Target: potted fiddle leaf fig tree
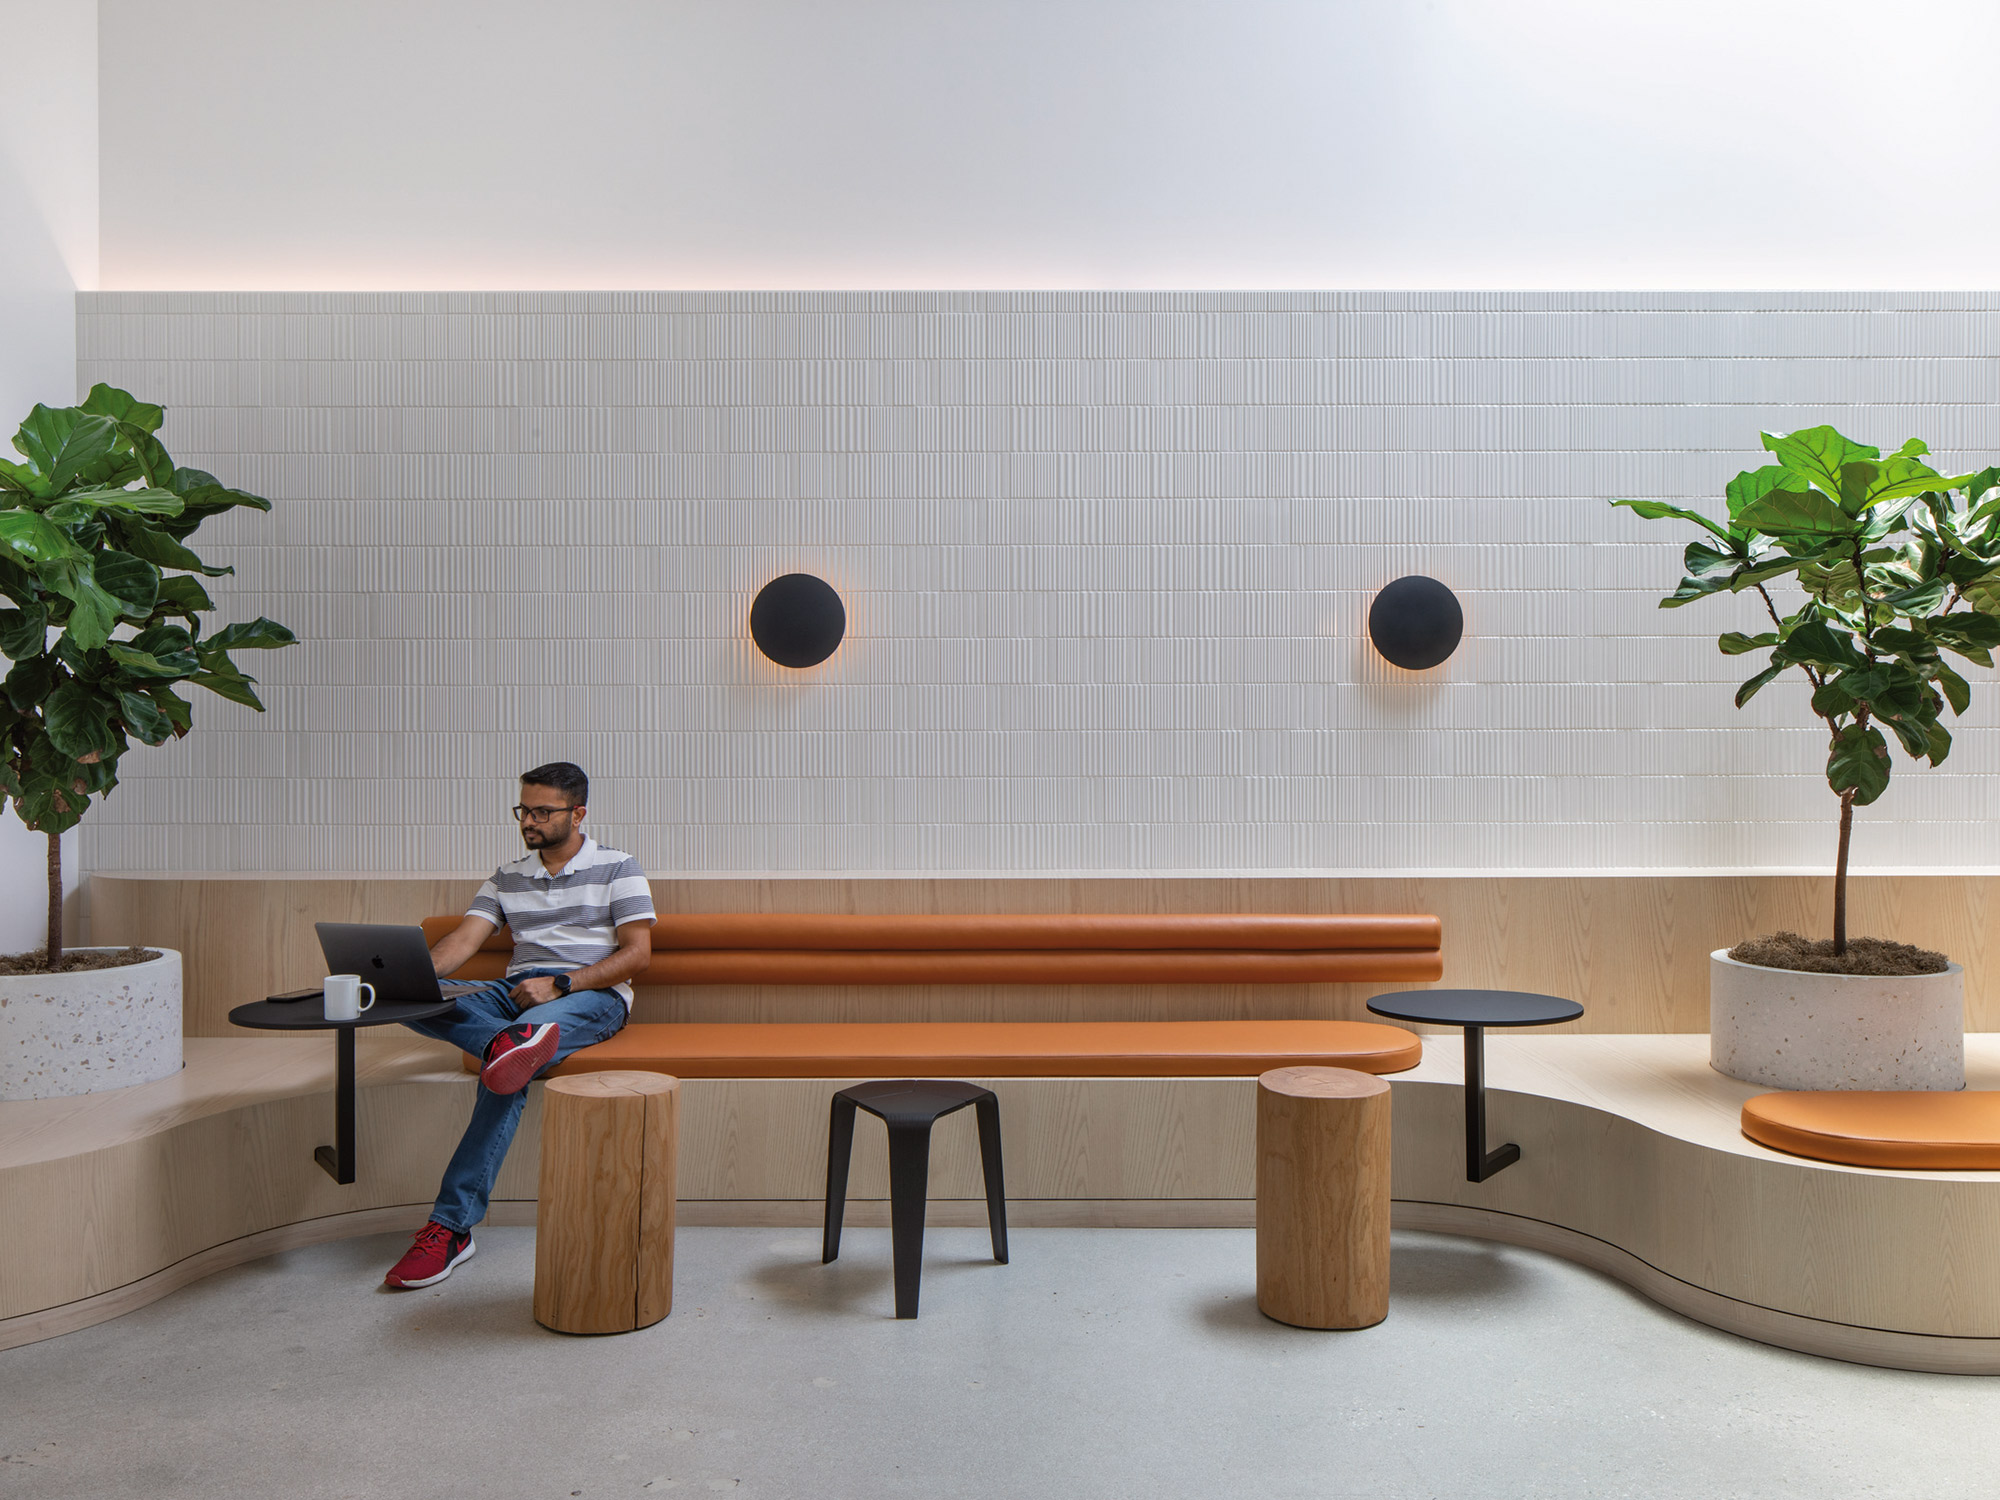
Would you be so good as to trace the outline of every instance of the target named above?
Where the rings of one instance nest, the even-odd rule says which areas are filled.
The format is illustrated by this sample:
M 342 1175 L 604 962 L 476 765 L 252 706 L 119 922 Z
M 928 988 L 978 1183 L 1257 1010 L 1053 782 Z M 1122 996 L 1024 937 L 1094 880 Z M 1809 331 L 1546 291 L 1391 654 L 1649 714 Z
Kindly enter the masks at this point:
M 1826 426 L 1762 437 L 1775 462 L 1739 475 L 1726 486 L 1726 521 L 1656 500 L 1615 500 L 1647 519 L 1685 519 L 1709 533 L 1684 551 L 1685 578 L 1660 607 L 1673 609 L 1709 596 L 1751 594 L 1767 628 L 1722 633 L 1717 644 L 1726 656 L 1766 653 L 1763 664 L 1735 693 L 1739 708 L 1770 683 L 1796 673 L 1810 690 L 1809 707 L 1827 734 L 1826 781 L 1839 806 L 1831 935 L 1817 941 L 1782 932 L 1711 954 L 1711 1063 L 1725 1074 L 1779 1088 L 1954 1089 L 1963 1087 L 1963 970 L 1940 954 L 1848 933 L 1848 867 L 1854 811 L 1880 799 L 1891 781 L 1891 743 L 1908 758 L 1936 766 L 1953 748 L 1943 712 L 1963 713 L 1972 689 L 1952 659 L 1990 668 L 2000 637 L 2000 469 L 1947 477 L 1926 463 L 1926 444 L 1914 439 L 1887 456 Z
M 163 409 L 99 383 L 79 407 L 34 407 L 13 441 L 21 460 L 0 463 L 0 651 L 11 664 L 0 684 L 0 792 L 27 827 L 47 837 L 47 938 L 43 951 L 0 959 L 0 1099 L 48 1097 L 148 1081 L 180 1068 L 180 955 L 170 951 L 127 949 L 63 950 L 61 836 L 116 787 L 121 759 L 134 742 L 154 746 L 189 733 L 194 708 L 176 689 L 190 684 L 261 712 L 252 681 L 232 661 L 236 649 L 273 649 L 293 643 L 292 632 L 266 618 L 205 632 L 203 617 L 215 608 L 202 580 L 233 570 L 204 564 L 186 542 L 205 519 L 240 506 L 269 510 L 269 501 L 223 485 L 207 472 L 175 464 L 157 437 Z

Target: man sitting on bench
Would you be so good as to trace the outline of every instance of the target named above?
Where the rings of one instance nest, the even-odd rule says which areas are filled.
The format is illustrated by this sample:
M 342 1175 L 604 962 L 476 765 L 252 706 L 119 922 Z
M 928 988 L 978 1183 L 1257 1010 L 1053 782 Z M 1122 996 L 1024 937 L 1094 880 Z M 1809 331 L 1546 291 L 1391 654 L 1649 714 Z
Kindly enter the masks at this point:
M 446 977 L 470 960 L 490 933 L 511 926 L 515 943 L 507 977 L 465 993 L 443 1017 L 405 1024 L 485 1058 L 471 1120 L 445 1172 L 432 1216 L 384 1281 L 392 1289 L 434 1285 L 475 1252 L 470 1229 L 486 1215 L 490 1192 L 524 1110 L 526 1085 L 541 1071 L 580 1048 L 605 1040 L 626 1025 L 632 1000 L 631 978 L 649 966 L 654 909 L 646 876 L 632 856 L 601 846 L 582 832 L 588 794 L 588 779 L 576 765 L 558 761 L 524 773 L 514 814 L 528 854 L 500 868 L 481 886 L 461 924 L 430 950 L 437 973 Z

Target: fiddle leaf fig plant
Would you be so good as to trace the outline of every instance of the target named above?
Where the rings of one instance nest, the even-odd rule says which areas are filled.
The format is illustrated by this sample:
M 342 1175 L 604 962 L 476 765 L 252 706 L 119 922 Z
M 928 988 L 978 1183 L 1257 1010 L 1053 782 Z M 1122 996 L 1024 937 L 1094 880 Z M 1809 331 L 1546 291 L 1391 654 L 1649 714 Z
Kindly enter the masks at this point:
M 194 710 L 175 688 L 188 683 L 262 712 L 252 679 L 235 666 L 232 651 L 289 646 L 293 632 L 265 618 L 204 634 L 204 616 L 215 608 L 202 581 L 234 570 L 206 565 L 185 543 L 205 519 L 240 506 L 269 511 L 268 500 L 225 486 L 205 471 L 176 465 L 157 437 L 164 410 L 100 383 L 77 408 L 34 407 L 13 441 L 22 461 L 0 460 L 0 593 L 11 607 L 0 609 L 0 651 L 12 665 L 0 686 L 0 792 L 28 827 L 48 836 L 47 968 L 54 973 L 62 964 L 60 836 L 117 785 L 119 763 L 133 742 L 154 746 L 189 733 Z
M 1650 500 L 1614 499 L 1644 518 L 1692 521 L 1709 534 L 1684 550 L 1685 578 L 1659 606 L 1672 609 L 1712 595 L 1755 592 L 1770 620 L 1768 631 L 1722 633 L 1717 643 L 1725 656 L 1767 652 L 1766 664 L 1735 693 L 1738 708 L 1787 671 L 1801 672 L 1812 688 L 1811 709 L 1828 731 L 1826 778 L 1840 808 L 1834 893 L 1833 952 L 1847 952 L 1847 876 L 1854 806 L 1871 804 L 1885 792 L 1891 778 L 1890 738 L 1912 759 L 1939 765 L 1953 746 L 1942 712 L 1963 713 L 1971 688 L 1948 656 L 1989 668 L 2000 637 L 2000 467 L 1960 476 L 1943 476 L 1924 461 L 1929 449 L 1914 438 L 1888 456 L 1826 426 L 1761 437 L 1776 462 L 1739 474 L 1726 488 L 1727 521 L 1719 522 L 1691 509 Z M 1782 612 L 1769 587 L 1789 575 L 1801 593 L 1797 607 Z

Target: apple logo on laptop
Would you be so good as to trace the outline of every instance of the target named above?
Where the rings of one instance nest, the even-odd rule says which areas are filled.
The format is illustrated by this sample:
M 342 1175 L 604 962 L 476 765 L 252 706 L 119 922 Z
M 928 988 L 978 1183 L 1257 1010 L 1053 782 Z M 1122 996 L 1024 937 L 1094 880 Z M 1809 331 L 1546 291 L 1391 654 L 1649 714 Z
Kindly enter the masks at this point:
M 384 961 L 378 954 L 371 959 L 372 965 L 376 970 L 381 970 L 386 968 Z

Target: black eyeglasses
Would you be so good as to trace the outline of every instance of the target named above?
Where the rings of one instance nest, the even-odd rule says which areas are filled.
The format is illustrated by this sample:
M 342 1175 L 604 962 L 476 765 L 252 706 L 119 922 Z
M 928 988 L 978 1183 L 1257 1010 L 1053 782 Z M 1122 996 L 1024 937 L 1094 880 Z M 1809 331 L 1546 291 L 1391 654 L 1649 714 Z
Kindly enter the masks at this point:
M 530 807 L 518 804 L 510 809 L 511 814 L 516 822 L 533 822 L 537 824 L 544 823 L 555 814 L 575 812 L 577 805 L 552 807 Z

